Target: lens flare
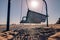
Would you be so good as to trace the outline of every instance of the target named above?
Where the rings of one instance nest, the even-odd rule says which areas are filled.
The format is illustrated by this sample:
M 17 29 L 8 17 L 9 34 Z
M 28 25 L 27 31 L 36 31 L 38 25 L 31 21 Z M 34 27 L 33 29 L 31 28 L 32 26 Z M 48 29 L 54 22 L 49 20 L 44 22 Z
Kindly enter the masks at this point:
M 36 1 L 31 1 L 31 6 L 34 8 L 38 7 L 38 2 Z

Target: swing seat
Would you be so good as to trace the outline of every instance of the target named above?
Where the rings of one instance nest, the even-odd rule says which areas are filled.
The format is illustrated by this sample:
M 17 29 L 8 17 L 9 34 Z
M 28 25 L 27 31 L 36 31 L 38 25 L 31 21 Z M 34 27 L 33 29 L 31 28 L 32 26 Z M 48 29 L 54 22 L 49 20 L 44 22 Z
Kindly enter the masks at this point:
M 27 16 L 25 17 L 26 19 L 27 20 L 23 20 L 19 23 L 38 23 L 45 22 L 45 21 L 47 17 L 46 15 L 33 11 L 29 10 L 28 9 Z M 24 19 L 24 17 L 22 18 Z

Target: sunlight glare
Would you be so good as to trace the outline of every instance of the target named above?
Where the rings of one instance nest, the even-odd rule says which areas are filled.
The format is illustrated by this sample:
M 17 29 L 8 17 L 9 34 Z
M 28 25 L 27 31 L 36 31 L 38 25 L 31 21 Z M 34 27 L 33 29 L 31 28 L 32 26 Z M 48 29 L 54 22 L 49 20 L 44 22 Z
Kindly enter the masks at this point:
M 38 7 L 38 2 L 34 0 L 32 1 L 31 2 L 31 6 L 34 8 Z

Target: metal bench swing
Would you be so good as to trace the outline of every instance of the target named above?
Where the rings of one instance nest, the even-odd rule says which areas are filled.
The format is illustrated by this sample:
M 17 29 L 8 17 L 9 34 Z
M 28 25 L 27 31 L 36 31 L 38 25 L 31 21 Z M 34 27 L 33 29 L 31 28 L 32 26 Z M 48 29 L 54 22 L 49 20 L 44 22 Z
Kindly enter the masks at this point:
M 27 16 L 23 16 L 21 22 L 19 23 L 38 23 L 45 22 L 45 21 L 47 17 L 47 16 L 41 13 L 36 12 L 29 9 L 28 4 L 27 5 L 28 9 L 27 14 Z M 27 0 L 26 0 L 26 2 L 27 4 Z

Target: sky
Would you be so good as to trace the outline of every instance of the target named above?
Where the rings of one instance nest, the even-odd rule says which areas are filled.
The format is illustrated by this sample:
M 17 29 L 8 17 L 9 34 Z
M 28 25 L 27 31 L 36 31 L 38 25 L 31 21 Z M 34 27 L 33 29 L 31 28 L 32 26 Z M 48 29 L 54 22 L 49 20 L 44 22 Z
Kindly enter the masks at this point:
M 25 17 L 27 13 L 27 9 L 28 9 L 26 4 L 26 0 L 23 0 L 21 3 L 21 0 L 11 0 L 11 5 L 10 18 L 10 24 L 19 24 L 20 20 L 22 20 L 22 18 L 24 15 Z M 49 20 L 49 24 L 55 24 L 60 16 L 60 0 L 46 0 L 48 7 L 48 12 L 49 18 L 48 16 Z M 6 24 L 7 18 L 7 12 L 8 4 L 8 0 L 0 0 L 0 24 Z M 41 10 L 43 9 L 41 9 L 43 5 L 42 6 L 43 3 L 39 1 L 39 6 L 35 8 L 38 8 L 36 9 L 35 9 L 32 7 L 31 6 L 29 3 L 31 1 L 28 0 L 28 5 L 29 9 L 37 12 L 41 13 Z M 21 8 L 21 4 L 22 2 L 22 6 Z M 22 7 L 22 11 L 21 9 Z M 43 8 L 44 8 L 44 7 L 43 6 Z

